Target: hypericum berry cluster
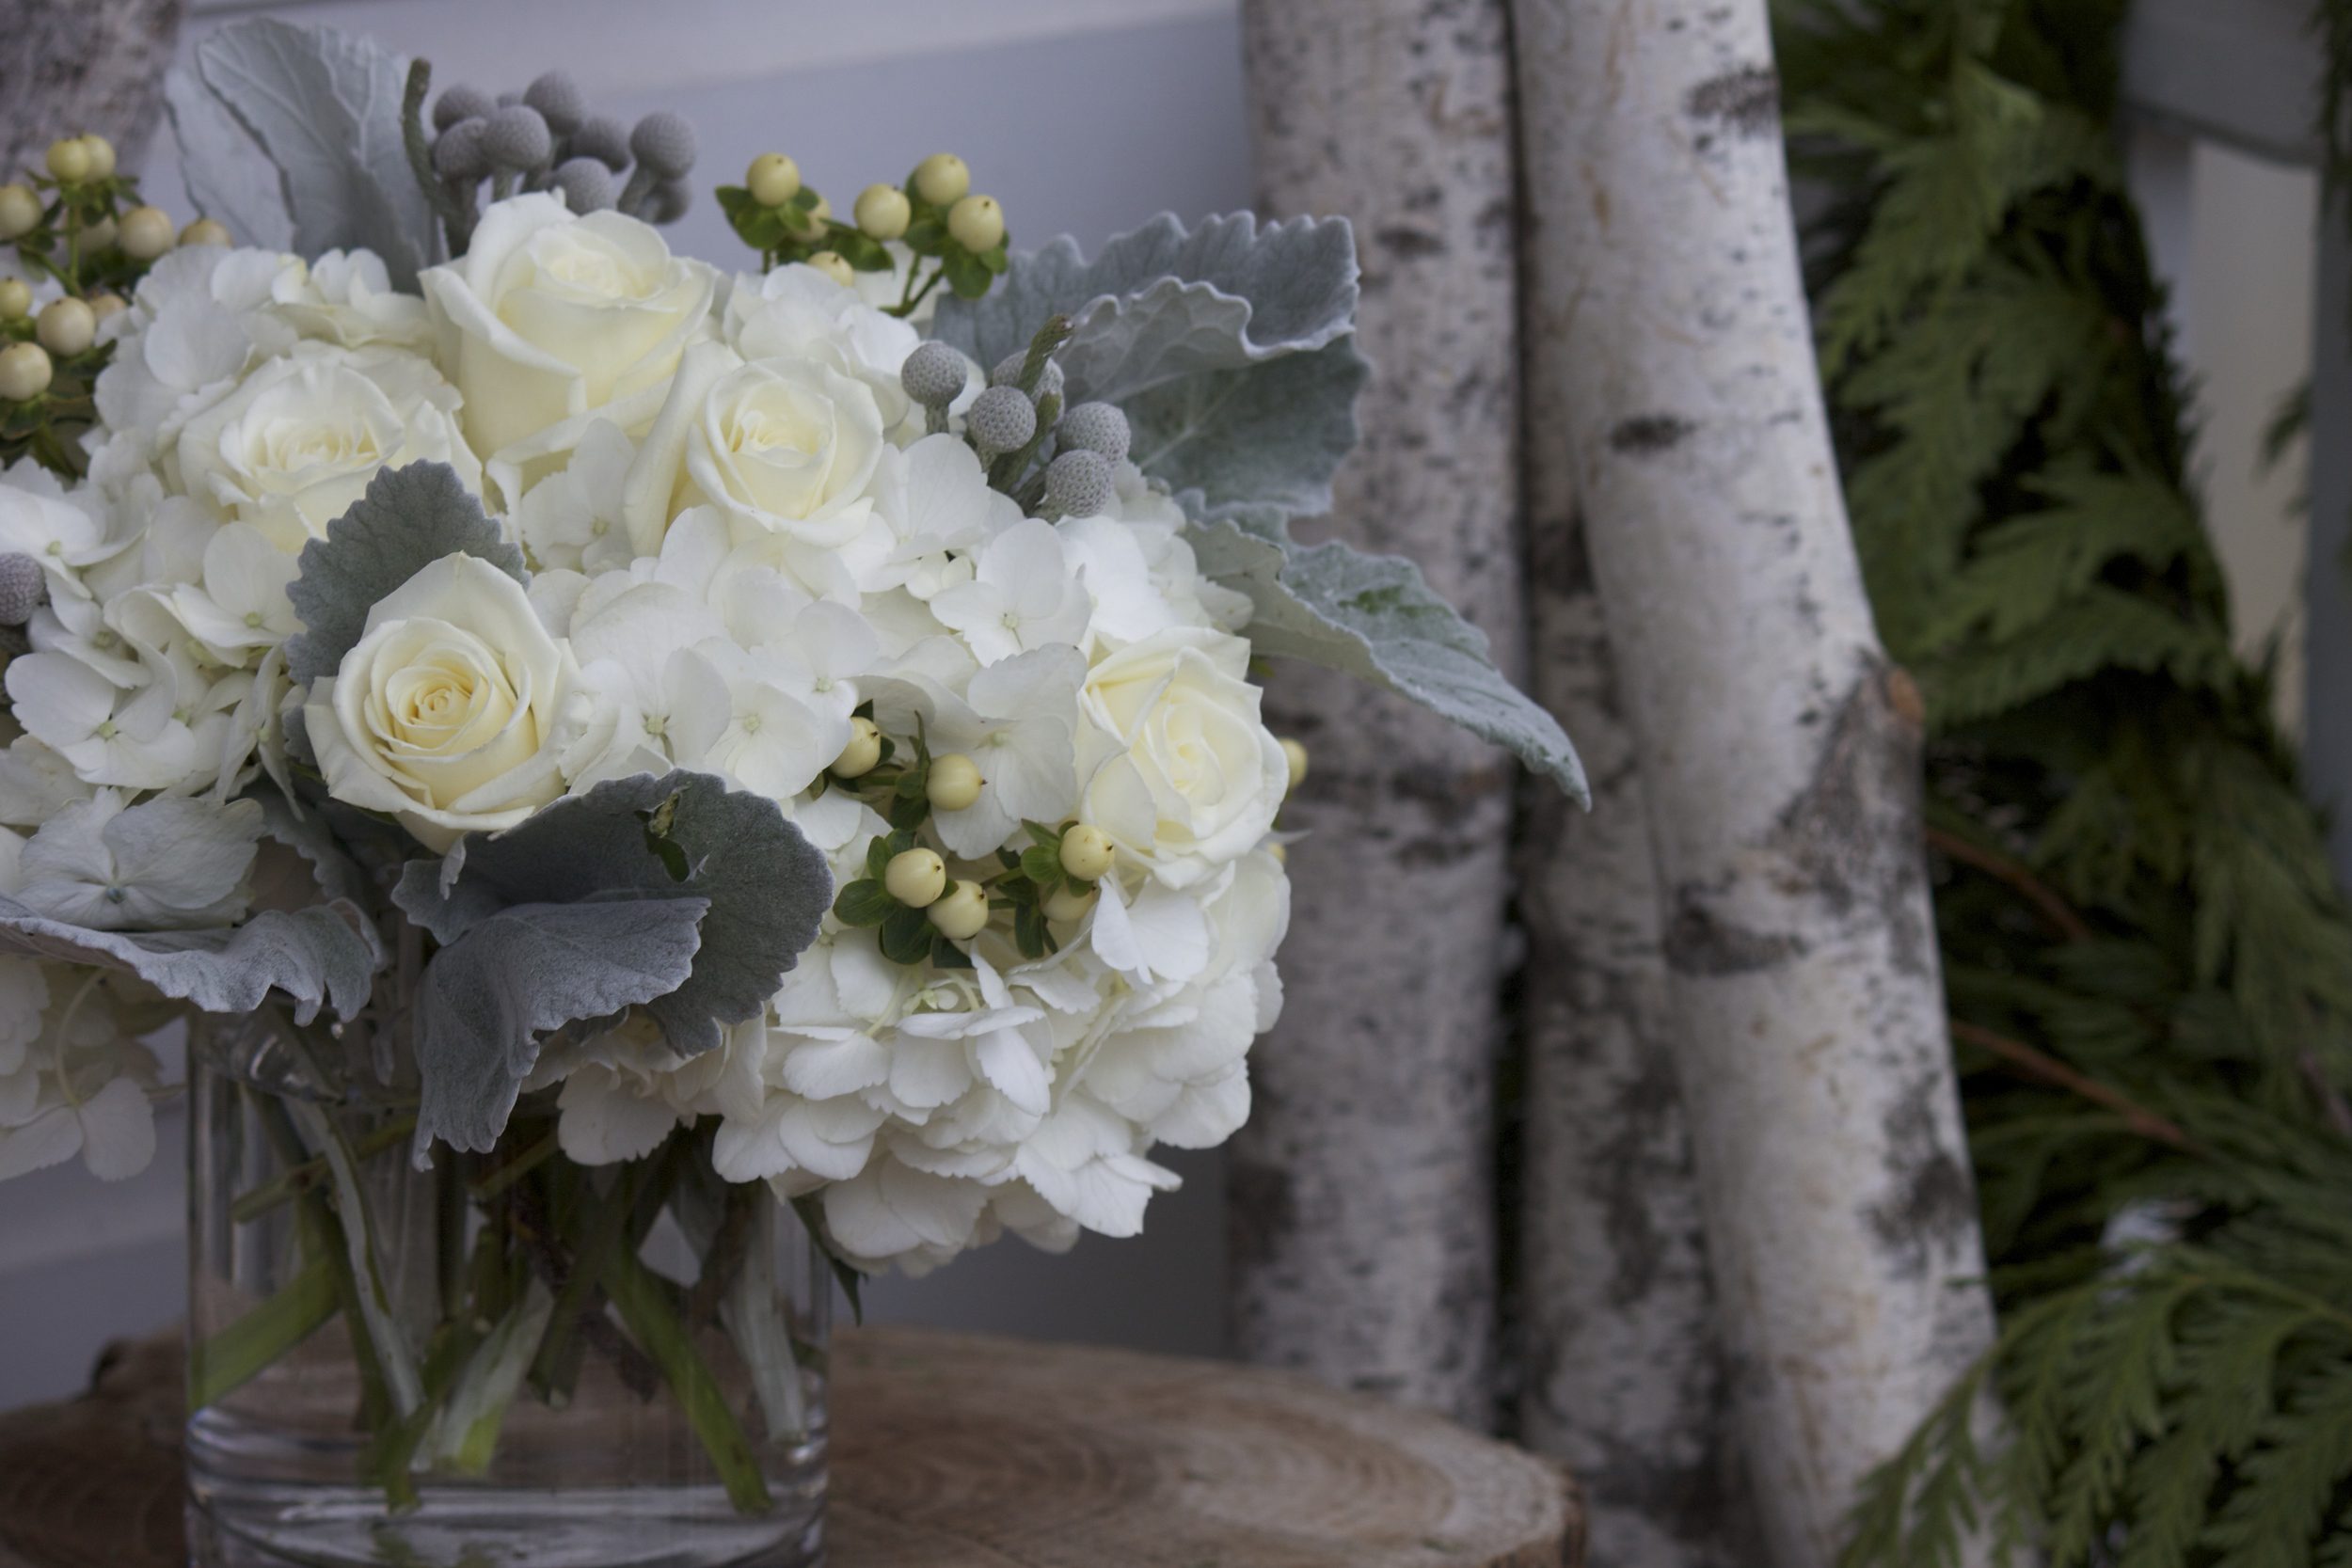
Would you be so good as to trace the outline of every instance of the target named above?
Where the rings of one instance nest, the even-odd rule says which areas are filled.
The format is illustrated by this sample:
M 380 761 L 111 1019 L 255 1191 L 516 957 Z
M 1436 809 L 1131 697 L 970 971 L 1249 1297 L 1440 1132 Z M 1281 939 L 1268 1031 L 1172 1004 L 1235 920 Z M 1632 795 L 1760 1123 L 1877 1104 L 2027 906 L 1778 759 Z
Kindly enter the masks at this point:
M 229 245 L 229 232 L 215 221 L 200 218 L 182 230 L 163 209 L 140 203 L 135 181 L 118 171 L 117 150 L 103 135 L 85 135 L 56 139 L 46 150 L 43 169 L 0 186 L 0 243 L 12 247 L 17 276 L 0 276 L 0 467 L 28 453 L 60 474 L 78 475 L 83 465 L 75 436 L 92 418 L 90 388 L 109 351 L 97 341 L 99 323 L 124 308 L 124 296 L 156 260 L 181 244 Z M 35 309 L 41 293 L 55 293 Z
M 751 162 L 742 185 L 720 187 L 717 197 L 739 237 L 760 253 L 763 271 L 795 261 L 815 265 L 847 285 L 858 272 L 895 272 L 899 260 L 890 247 L 900 245 L 913 257 L 898 300 L 883 308 L 902 317 L 913 313 L 943 280 L 961 297 L 978 298 L 1007 264 L 1007 230 L 1002 207 L 993 197 L 972 193 L 970 170 L 961 157 L 942 151 L 921 161 L 901 187 L 879 182 L 866 187 L 854 202 L 850 222 L 834 217 L 830 201 L 803 182 L 796 161 L 780 152 L 764 152 Z
M 687 181 L 696 155 L 695 133 L 681 117 L 664 110 L 648 115 L 629 128 L 614 118 L 591 114 L 583 92 L 572 76 L 548 71 L 521 91 L 491 96 L 465 83 L 446 87 L 432 103 L 430 137 L 421 119 L 411 115 L 411 161 L 446 230 L 451 254 L 462 253 L 479 217 L 483 183 L 488 182 L 490 200 L 501 199 L 519 191 L 558 191 L 575 214 L 614 209 L 654 224 L 673 223 L 689 210 L 692 195 Z M 425 84 L 421 61 L 410 82 L 411 104 L 421 109 Z
M 1069 318 L 1057 316 L 1041 328 L 1027 350 L 1008 356 L 990 370 L 989 384 L 963 411 L 963 436 L 985 466 L 991 485 L 1016 499 L 1029 514 L 1049 519 L 1100 515 L 1112 499 L 1117 466 L 1127 454 L 1133 435 L 1126 416 L 1110 403 L 1086 402 L 1064 409 L 1065 375 L 1053 356 L 1073 330 Z M 918 347 L 901 368 L 901 386 L 913 401 L 927 409 L 931 433 L 947 428 L 947 408 L 965 388 L 967 362 L 960 351 L 934 340 Z

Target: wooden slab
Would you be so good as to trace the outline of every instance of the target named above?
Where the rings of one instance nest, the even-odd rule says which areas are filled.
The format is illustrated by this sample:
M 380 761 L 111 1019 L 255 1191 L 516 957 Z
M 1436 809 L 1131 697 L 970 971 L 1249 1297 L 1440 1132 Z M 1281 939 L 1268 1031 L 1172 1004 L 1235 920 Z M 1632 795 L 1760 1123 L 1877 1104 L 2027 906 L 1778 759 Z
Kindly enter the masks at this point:
M 1573 1486 L 1554 1465 L 1443 1421 L 1321 1387 L 1291 1374 L 1114 1351 L 894 1328 L 866 1328 L 835 1338 L 831 1568 L 1581 1568 L 1583 1522 Z M 165 1337 L 112 1350 L 87 1397 L 0 1417 L 0 1568 L 182 1568 L 178 1434 L 181 1378 L 178 1339 Z

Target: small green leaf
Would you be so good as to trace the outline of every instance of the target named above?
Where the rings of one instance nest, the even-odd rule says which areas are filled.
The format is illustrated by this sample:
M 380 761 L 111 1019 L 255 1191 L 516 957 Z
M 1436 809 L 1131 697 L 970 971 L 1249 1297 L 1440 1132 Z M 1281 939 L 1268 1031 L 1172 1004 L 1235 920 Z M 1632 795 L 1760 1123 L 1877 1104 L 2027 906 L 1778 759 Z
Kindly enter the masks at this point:
M 1057 847 L 1037 845 L 1022 853 L 1020 863 L 1024 875 L 1041 890 L 1049 890 L 1059 883 L 1062 876 Z
M 1041 910 L 1034 904 L 1024 904 L 1016 910 L 1014 927 L 1017 945 L 1025 958 L 1036 959 L 1044 957 L 1048 950 L 1051 940 Z
M 970 955 L 942 935 L 934 935 L 929 954 L 933 964 L 942 969 L 950 970 L 972 970 L 975 966 Z
M 881 924 L 880 942 L 882 953 L 895 962 L 910 965 L 920 963 L 930 954 L 933 930 L 924 911 L 897 904 Z
M 880 925 L 901 907 L 877 879 L 860 879 L 849 883 L 841 890 L 833 906 L 835 916 L 848 926 L 863 928 Z

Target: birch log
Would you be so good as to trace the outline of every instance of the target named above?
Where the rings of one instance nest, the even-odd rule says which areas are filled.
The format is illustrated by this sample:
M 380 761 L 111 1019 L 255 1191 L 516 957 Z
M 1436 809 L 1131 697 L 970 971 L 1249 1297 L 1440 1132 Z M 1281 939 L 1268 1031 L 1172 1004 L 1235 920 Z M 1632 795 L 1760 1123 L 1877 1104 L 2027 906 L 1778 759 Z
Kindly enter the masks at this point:
M 1281 961 L 1287 994 L 1282 1023 L 1252 1057 L 1257 1106 L 1233 1152 L 1232 1196 L 1235 1338 L 1244 1354 L 1486 1425 L 1494 1418 L 1496 1256 L 1493 1208 L 1493 1103 L 1512 768 L 1508 759 L 1396 700 L 1339 677 L 1284 667 L 1273 681 L 1273 722 L 1309 744 L 1313 770 L 1282 825 L 1311 833 L 1292 849 L 1295 911 Z M 1414 557 L 1436 587 L 1493 638 L 1506 669 L 1518 662 L 1513 157 L 1503 0 L 1246 0 L 1246 43 L 1263 200 L 1274 214 L 1337 213 L 1353 218 L 1365 269 L 1359 340 L 1375 373 L 1361 408 L 1365 441 L 1341 480 L 1337 527 L 1355 545 Z
M 1541 199 L 1521 210 L 1521 335 L 1531 691 L 1578 740 L 1594 794 L 1589 814 L 1546 787 L 1524 789 L 1521 897 L 1527 931 L 1518 1328 L 1527 1366 L 1518 1405 L 1519 1437 L 1565 1462 L 1585 1488 L 1593 1557 L 1613 1568 L 1740 1568 L 1749 1560 L 1754 1521 L 1730 1421 L 1730 1388 L 1715 1320 L 1679 1085 L 1647 801 L 1575 498 L 1575 470 L 1567 442 L 1573 370 L 1565 335 L 1577 304 L 1572 227 Z M 1561 91 L 1566 17 L 1564 0 L 1512 0 L 1523 185 L 1534 193 L 1565 189 L 1575 177 L 1568 101 Z
M 160 114 L 163 72 L 172 58 L 183 13 L 183 0 L 0 0 L 0 182 L 18 178 L 27 166 L 38 168 L 48 143 L 61 135 L 93 133 L 106 136 L 116 147 L 121 170 L 134 174 Z
M 1949 1058 L 1919 831 L 1917 694 L 1882 654 L 1859 577 L 1826 430 L 1792 230 L 1765 0 L 1563 0 L 1545 90 L 1565 118 L 1563 154 L 1529 198 L 1557 219 L 1572 272 L 1564 336 L 1569 440 L 1596 571 L 1648 793 L 1679 1057 L 1719 1311 L 1735 1367 L 1735 1408 L 1771 1561 L 1788 1568 L 1833 1562 L 1859 1479 L 1897 1448 L 1989 1338 L 1983 1260 Z

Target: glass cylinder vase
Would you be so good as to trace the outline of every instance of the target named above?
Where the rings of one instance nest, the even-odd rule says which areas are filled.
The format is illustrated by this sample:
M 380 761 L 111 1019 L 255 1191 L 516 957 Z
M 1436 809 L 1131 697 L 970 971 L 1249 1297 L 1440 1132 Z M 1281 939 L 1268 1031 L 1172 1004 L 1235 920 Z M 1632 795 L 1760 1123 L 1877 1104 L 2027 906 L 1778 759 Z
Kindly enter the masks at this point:
M 550 1095 L 525 1096 L 494 1150 L 464 1155 L 436 1144 L 421 1169 L 413 1156 L 417 1098 L 393 1063 L 370 1061 L 361 1028 L 333 1032 L 267 1011 L 193 1042 L 188 1453 L 190 1554 L 199 1565 L 445 1565 L 449 1568 L 799 1568 L 821 1562 L 830 1277 L 806 1228 L 765 1184 L 730 1185 L 712 1172 L 708 1138 L 682 1126 L 642 1159 L 581 1165 L 561 1152 Z

